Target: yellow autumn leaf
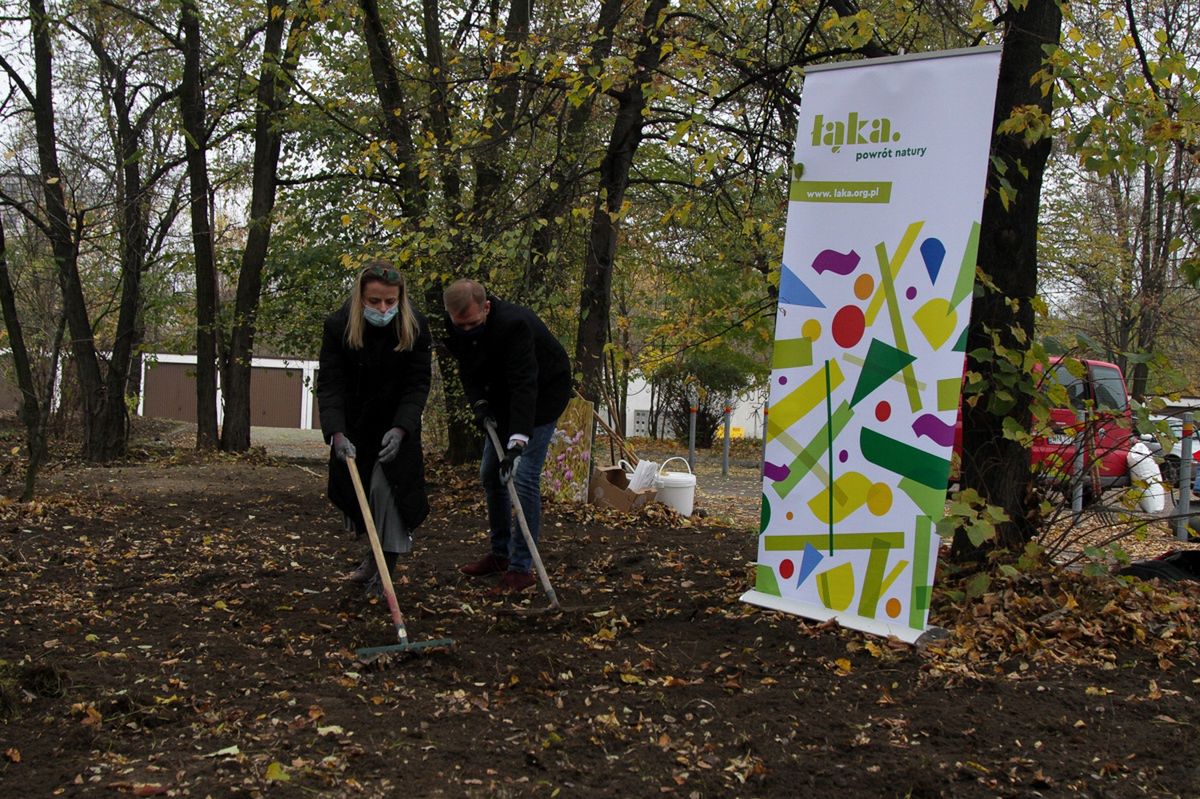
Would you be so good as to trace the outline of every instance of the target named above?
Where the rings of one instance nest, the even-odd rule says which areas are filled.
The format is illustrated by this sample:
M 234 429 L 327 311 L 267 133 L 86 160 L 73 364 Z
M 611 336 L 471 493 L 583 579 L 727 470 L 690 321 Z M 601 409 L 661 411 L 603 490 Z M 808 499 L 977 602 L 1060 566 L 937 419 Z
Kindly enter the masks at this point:
M 846 658 L 837 658 L 834 662 L 839 673 L 844 674 L 849 674 L 852 670 L 852 663 Z
M 279 761 L 274 761 L 268 766 L 265 777 L 269 781 L 278 781 L 283 782 L 290 781 L 290 777 L 286 772 L 285 768 Z

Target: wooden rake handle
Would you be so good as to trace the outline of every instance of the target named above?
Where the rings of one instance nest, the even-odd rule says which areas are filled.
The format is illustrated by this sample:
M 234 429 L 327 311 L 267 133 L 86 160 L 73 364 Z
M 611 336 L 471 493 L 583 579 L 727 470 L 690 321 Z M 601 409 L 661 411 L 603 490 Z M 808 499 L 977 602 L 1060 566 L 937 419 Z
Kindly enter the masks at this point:
M 399 643 L 408 644 L 408 638 L 404 618 L 399 608 L 388 568 L 361 480 L 355 458 L 349 455 L 345 461 L 349 471 L 371 546 L 378 573 L 392 620 L 395 626 Z

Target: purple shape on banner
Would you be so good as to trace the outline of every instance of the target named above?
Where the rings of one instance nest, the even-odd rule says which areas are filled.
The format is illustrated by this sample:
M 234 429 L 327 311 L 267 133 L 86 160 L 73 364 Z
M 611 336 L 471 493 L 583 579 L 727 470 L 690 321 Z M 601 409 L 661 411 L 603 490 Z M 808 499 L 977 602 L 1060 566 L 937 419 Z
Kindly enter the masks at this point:
M 910 286 L 906 291 L 906 298 L 909 300 L 913 300 L 917 295 L 917 289 Z
M 932 282 L 936 282 L 941 267 L 946 253 L 946 249 L 943 243 L 937 238 L 928 238 L 921 243 L 920 252 Z
M 812 269 L 818 273 L 833 272 L 840 275 L 848 275 L 856 269 L 861 259 L 857 252 L 852 250 L 847 253 L 843 253 L 830 249 L 826 249 L 817 254 L 812 263 Z
M 810 543 L 806 543 L 803 553 L 800 568 L 796 585 L 799 587 L 813 571 L 825 556 Z
M 913 422 L 912 428 L 918 437 L 922 436 L 927 437 L 942 446 L 947 447 L 953 445 L 955 436 L 955 425 L 947 424 L 933 414 L 923 414 Z
M 786 304 L 825 308 L 824 304 L 800 278 L 784 264 L 781 270 L 779 292 L 779 301 Z
M 763 470 L 763 474 L 766 479 L 776 482 L 784 480 L 790 475 L 790 467 L 786 465 L 779 465 L 768 462 L 764 462 Z

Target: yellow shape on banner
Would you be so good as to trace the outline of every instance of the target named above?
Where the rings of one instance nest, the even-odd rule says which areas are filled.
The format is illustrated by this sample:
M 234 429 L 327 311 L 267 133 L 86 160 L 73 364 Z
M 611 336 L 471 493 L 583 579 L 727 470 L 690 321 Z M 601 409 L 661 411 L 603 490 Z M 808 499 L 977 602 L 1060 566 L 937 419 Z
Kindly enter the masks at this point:
M 945 298 L 935 297 L 927 302 L 914 312 L 912 318 L 924 335 L 926 339 L 935 350 L 941 348 L 953 333 L 957 325 L 957 315 L 955 310 Z
M 871 513 L 877 516 L 883 516 L 891 509 L 893 502 L 893 494 L 891 488 L 886 484 L 881 482 L 871 485 L 867 492 L 866 503 Z
M 823 406 L 826 398 L 826 382 L 825 371 L 814 371 L 812 375 L 794 390 L 780 400 L 771 405 L 767 425 L 769 438 L 784 432 L 803 417 L 815 409 Z M 829 389 L 831 391 L 839 387 L 845 378 L 837 361 L 829 363 L 830 380 Z
M 834 491 L 832 507 L 834 522 L 839 522 L 869 501 L 869 491 L 873 488 L 870 479 L 859 472 L 848 472 L 837 477 L 833 486 L 821 490 L 808 501 L 808 505 L 814 516 L 823 523 L 828 524 L 830 508 L 829 490 Z
M 848 609 L 853 600 L 855 591 L 855 581 L 853 567 L 850 562 L 846 562 L 821 573 L 816 576 L 818 594 L 823 604 L 828 608 L 839 612 Z
M 815 319 L 809 319 L 802 324 L 801 331 L 802 336 L 812 341 L 816 341 L 820 338 L 822 330 L 820 322 Z

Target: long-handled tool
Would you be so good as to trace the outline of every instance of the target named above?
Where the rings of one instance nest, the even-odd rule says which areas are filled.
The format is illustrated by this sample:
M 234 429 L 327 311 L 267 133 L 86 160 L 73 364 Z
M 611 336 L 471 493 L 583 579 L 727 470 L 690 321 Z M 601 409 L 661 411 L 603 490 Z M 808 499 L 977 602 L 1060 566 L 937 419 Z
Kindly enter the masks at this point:
M 361 648 L 355 652 L 361 660 L 387 653 L 408 652 L 434 648 L 444 648 L 454 644 L 453 639 L 436 639 L 418 642 L 409 642 L 404 618 L 399 608 L 388 568 L 360 477 L 355 458 L 351 456 L 346 458 L 346 464 L 349 470 L 370 543 L 384 595 L 395 627 L 399 643 L 385 646 Z
M 557 611 L 563 610 L 540 557 L 539 551 L 528 526 L 514 481 L 514 475 L 510 473 L 505 481 L 516 517 L 540 581 L 550 603 L 551 609 Z M 495 421 L 489 418 L 484 421 L 497 458 L 502 459 L 505 451 L 501 444 L 496 428 Z

